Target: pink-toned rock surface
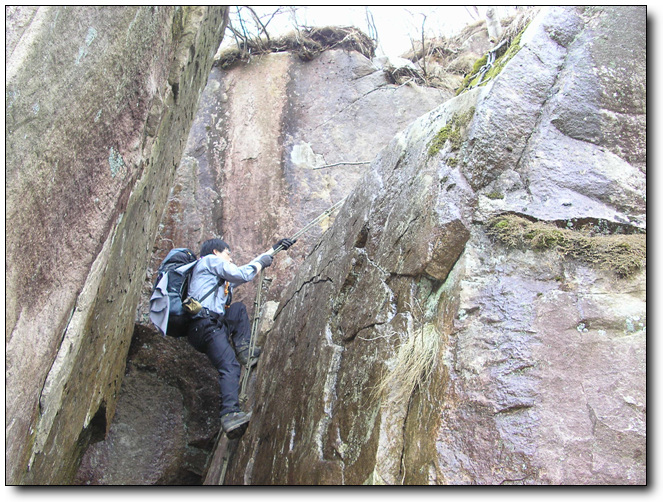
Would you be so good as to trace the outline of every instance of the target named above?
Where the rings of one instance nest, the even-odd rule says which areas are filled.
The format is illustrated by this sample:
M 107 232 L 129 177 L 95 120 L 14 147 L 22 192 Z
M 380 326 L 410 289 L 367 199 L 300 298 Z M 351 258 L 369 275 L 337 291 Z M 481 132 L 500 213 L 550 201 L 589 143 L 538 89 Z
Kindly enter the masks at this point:
M 204 93 L 170 197 L 151 265 L 152 272 L 172 246 L 187 246 L 198 252 L 201 243 L 208 238 L 220 235 L 230 243 L 235 262 L 244 263 L 265 250 L 281 237 L 291 235 L 332 204 L 348 194 L 368 164 L 342 166 L 318 170 L 313 167 L 344 161 L 353 162 L 371 159 L 401 128 L 450 97 L 450 93 L 439 90 L 389 84 L 385 72 L 359 53 L 331 50 L 306 63 L 288 52 L 255 57 L 250 64 L 241 64 L 228 71 L 213 69 Z M 279 254 L 267 273 L 265 296 L 265 323 L 269 324 L 267 312 L 274 313 L 275 303 L 303 260 L 333 220 L 326 220 L 302 237 L 290 251 Z M 249 283 L 236 290 L 235 301 L 244 301 L 252 312 L 256 284 Z M 137 321 L 147 324 L 147 301 L 153 278 L 148 273 Z M 157 440 L 156 431 L 135 422 L 142 436 L 135 439 L 148 445 Z M 135 462 L 149 470 L 150 450 L 146 447 L 143 458 L 135 457 Z M 218 411 L 218 405 L 208 402 L 209 409 L 190 410 L 191 416 Z M 120 452 L 112 443 L 102 447 Z M 95 475 L 101 476 L 104 470 L 100 465 Z M 109 460 L 108 469 L 117 469 Z M 123 479 L 118 471 L 115 481 Z M 125 406 L 135 406 L 128 399 Z M 211 470 L 218 473 L 218 465 Z
M 604 231 L 593 238 L 603 239 L 607 233 L 642 235 L 645 224 L 643 146 L 645 130 L 628 126 L 645 121 L 645 10 L 640 8 L 545 8 L 521 36 L 520 50 L 493 81 L 443 104 L 396 136 L 372 163 L 319 243 L 302 264 L 283 294 L 257 370 L 252 402 L 254 417 L 232 460 L 224 482 L 228 484 L 475 484 L 646 485 L 646 269 L 624 276 L 605 269 L 602 262 L 565 257 L 553 249 L 510 248 L 487 234 L 492 216 L 514 213 L 577 233 L 581 222 L 592 221 Z M 471 117 L 459 127 L 460 143 L 444 142 L 438 150 L 430 150 L 434 139 L 453 127 L 459 116 Z M 585 106 L 585 115 L 601 135 L 578 138 L 575 106 Z M 395 370 L 414 367 L 419 361 L 427 362 L 418 382 Z M 385 394 L 376 392 L 384 378 L 396 373 Z M 578 72 L 576 65 L 599 68 L 596 73 Z M 616 122 L 630 132 L 615 136 Z
M 333 204 L 346 196 L 356 184 L 369 162 L 392 137 L 415 119 L 451 97 L 451 92 L 431 88 L 392 85 L 378 64 L 353 51 L 329 50 L 311 61 L 303 62 L 295 54 L 281 53 L 256 56 L 249 64 L 240 64 L 227 71 L 212 69 L 173 189 L 152 263 L 153 271 L 171 247 L 188 246 L 197 252 L 204 239 L 221 236 L 232 246 L 234 262 L 243 264 L 267 249 L 280 238 L 292 235 Z M 321 234 L 333 220 L 329 218 L 303 236 L 292 249 L 279 255 L 267 274 L 268 282 L 267 300 L 276 300 L 306 255 L 313 249 Z M 237 290 L 236 298 L 252 309 L 256 286 L 248 284 Z M 151 282 L 146 282 L 138 320 L 145 322 L 148 292 Z M 364 162 L 358 165 L 343 164 L 323 169 L 315 169 L 330 164 Z

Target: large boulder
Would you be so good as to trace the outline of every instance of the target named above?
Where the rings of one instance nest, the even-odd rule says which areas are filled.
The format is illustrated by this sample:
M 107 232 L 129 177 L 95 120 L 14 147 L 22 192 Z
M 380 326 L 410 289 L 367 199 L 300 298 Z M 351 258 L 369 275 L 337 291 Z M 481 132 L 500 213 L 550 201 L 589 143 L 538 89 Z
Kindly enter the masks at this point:
M 135 310 L 158 226 L 196 107 L 225 28 L 226 7 L 70 7 L 7 8 L 6 116 L 6 422 L 6 481 L 11 484 L 50 484 L 71 482 L 87 442 L 103 438 L 113 417 L 133 329 Z
M 203 354 L 197 352 L 182 338 L 165 338 L 154 331 L 137 325 L 128 356 L 127 368 L 119 395 L 117 410 L 105 439 L 94 443 L 86 451 L 75 479 L 75 484 L 96 485 L 184 485 L 201 484 L 220 424 L 218 414 L 219 398 L 216 372 Z
M 378 154 L 315 249 L 304 261 L 283 294 L 257 370 L 251 400 L 254 416 L 224 476 L 227 484 L 646 484 L 646 254 L 645 153 L 646 10 L 641 7 L 547 8 L 528 26 L 501 72 L 485 85 L 464 93 L 417 120 Z

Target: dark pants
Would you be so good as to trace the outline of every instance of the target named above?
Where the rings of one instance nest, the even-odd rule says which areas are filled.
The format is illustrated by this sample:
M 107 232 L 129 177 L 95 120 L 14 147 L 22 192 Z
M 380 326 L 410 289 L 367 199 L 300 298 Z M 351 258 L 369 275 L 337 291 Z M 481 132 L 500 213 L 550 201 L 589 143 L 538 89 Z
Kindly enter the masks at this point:
M 250 340 L 250 323 L 245 305 L 241 301 L 230 305 L 224 317 L 218 319 L 214 315 L 194 320 L 190 323 L 187 333 L 188 340 L 195 349 L 206 354 L 218 372 L 221 402 L 221 415 L 232 412 L 240 411 L 239 404 L 239 381 L 241 368 L 236 358 L 235 351 L 248 347 Z

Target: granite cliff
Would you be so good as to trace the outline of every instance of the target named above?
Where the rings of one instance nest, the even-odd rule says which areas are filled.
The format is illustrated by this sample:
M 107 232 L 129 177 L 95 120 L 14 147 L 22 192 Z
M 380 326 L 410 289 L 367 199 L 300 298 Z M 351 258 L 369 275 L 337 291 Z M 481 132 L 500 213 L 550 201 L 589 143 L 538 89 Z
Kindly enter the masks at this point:
M 645 484 L 646 476 L 646 9 L 639 7 L 554 7 L 524 11 L 491 34 L 481 22 L 451 41 L 440 41 L 424 76 L 412 62 L 380 59 L 351 47 L 330 47 L 306 58 L 292 50 L 254 55 L 250 60 L 211 65 L 223 31 L 225 8 L 19 8 L 7 12 L 11 22 L 7 90 L 8 142 L 7 249 L 7 472 L 10 483 L 153 484 Z M 263 354 L 251 380 L 248 403 L 255 416 L 242 440 L 213 446 L 218 428 L 216 382 L 206 359 L 181 340 L 160 338 L 146 320 L 146 302 L 158 263 L 172 246 L 197 248 L 208 237 L 222 235 L 233 246 L 235 261 L 245 262 L 344 197 L 342 208 L 281 255 L 268 270 L 260 336 Z M 38 67 L 44 76 L 60 68 L 72 101 L 56 104 L 57 88 L 28 83 Z M 76 24 L 77 43 L 46 50 L 49 37 Z M 236 297 L 252 308 L 256 285 L 246 284 Z M 99 79 L 115 82 L 113 98 Z
M 642 484 L 646 482 L 646 443 L 645 156 L 645 14 L 638 8 L 590 9 L 550 8 L 538 15 L 521 34 L 501 71 L 488 82 L 442 104 L 396 135 L 370 164 L 329 229 L 301 265 L 280 299 L 257 373 L 252 403 L 255 417 L 227 467 L 226 484 Z

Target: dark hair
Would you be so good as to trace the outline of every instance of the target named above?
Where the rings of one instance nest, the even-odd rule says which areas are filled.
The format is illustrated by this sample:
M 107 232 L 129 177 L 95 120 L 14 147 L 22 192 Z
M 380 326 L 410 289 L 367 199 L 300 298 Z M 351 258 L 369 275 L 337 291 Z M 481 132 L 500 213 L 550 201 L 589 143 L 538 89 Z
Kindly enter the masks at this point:
M 206 240 L 202 245 L 200 251 L 200 257 L 212 254 L 215 249 L 220 252 L 222 252 L 227 249 L 229 249 L 229 246 L 224 240 L 217 238 Z

